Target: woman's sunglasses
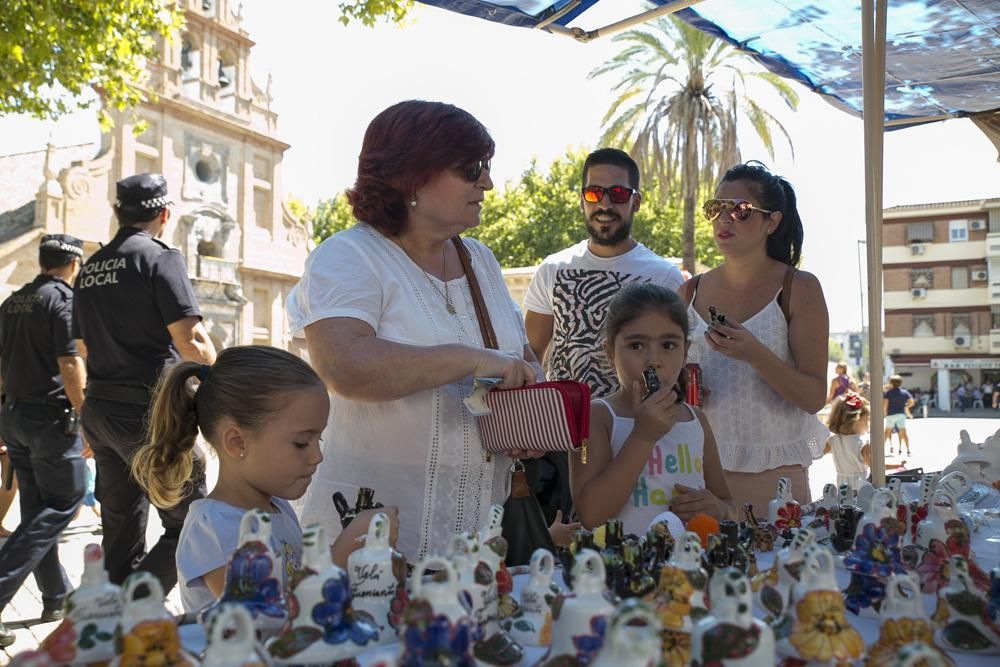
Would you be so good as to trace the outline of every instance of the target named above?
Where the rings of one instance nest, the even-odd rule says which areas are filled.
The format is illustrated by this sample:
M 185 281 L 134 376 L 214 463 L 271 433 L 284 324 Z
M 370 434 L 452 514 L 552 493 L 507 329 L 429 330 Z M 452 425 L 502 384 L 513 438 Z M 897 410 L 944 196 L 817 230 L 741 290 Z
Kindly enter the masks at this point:
M 723 211 L 727 212 L 733 220 L 740 222 L 746 222 L 752 215 L 755 210 L 765 214 L 770 214 L 774 212 L 766 210 L 753 206 L 749 201 L 738 199 L 709 199 L 703 203 L 703 211 L 705 218 L 709 221 L 713 221 L 720 216 Z
M 490 159 L 478 160 L 463 164 L 457 167 L 457 172 L 467 181 L 471 183 L 477 182 L 480 178 L 483 171 L 490 171 L 491 163 Z
M 635 194 L 636 190 L 624 186 L 616 185 L 608 188 L 597 186 L 588 186 L 582 189 L 582 195 L 585 202 L 593 204 L 601 203 L 606 193 L 613 204 L 625 204 Z

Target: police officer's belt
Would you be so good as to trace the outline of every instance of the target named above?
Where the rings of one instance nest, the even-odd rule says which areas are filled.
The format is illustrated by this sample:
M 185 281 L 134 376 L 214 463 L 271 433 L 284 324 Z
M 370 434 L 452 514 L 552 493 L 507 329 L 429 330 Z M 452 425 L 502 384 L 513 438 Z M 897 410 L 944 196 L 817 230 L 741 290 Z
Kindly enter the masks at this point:
M 87 397 L 139 405 L 149 405 L 151 397 L 150 391 L 143 387 L 116 384 L 112 383 L 90 381 L 87 385 L 85 393 Z

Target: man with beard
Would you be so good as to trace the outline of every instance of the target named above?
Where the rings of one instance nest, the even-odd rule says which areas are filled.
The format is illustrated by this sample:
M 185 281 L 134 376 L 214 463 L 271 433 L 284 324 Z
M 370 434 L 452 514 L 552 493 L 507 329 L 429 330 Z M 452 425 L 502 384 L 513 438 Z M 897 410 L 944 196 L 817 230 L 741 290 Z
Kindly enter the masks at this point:
M 595 398 L 609 395 L 618 390 L 617 376 L 603 350 L 601 331 L 608 304 L 624 284 L 635 281 L 651 281 L 675 291 L 684 281 L 678 268 L 633 239 L 631 233 L 632 218 L 640 206 L 639 173 L 636 163 L 623 150 L 602 147 L 588 155 L 583 167 L 580 205 L 590 238 L 545 258 L 537 270 L 524 298 L 526 332 L 530 345 L 538 359 L 543 360 L 549 380 L 578 380 L 588 383 Z M 533 466 L 533 485 L 550 522 L 558 508 L 568 517 L 571 506 L 565 456 L 550 456 Z M 545 470 L 546 461 L 555 466 L 559 472 Z

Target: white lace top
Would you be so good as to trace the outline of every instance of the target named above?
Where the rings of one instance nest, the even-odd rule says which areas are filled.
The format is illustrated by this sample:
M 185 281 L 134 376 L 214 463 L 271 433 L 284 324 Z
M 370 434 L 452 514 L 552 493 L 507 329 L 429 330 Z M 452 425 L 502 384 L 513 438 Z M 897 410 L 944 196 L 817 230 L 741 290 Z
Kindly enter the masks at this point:
M 701 364 L 702 384 L 712 392 L 703 409 L 715 435 L 723 469 L 728 471 L 754 473 L 788 465 L 809 466 L 814 458 L 821 456 L 828 429 L 817 418 L 786 401 L 746 362 L 728 357 L 709 348 L 703 335 L 709 326 L 693 307 L 689 305 L 688 316 L 692 330 L 688 361 Z M 789 362 L 792 358 L 788 338 L 788 327 L 776 295 L 766 306 L 741 324 L 782 361 Z
M 472 389 L 471 376 L 460 381 L 387 402 L 359 402 L 331 394 L 331 411 L 323 443 L 324 459 L 299 505 L 302 525 L 320 522 L 330 539 L 340 533 L 340 522 L 330 497 L 338 489 L 353 506 L 360 485 L 374 488 L 376 501 L 400 508 L 399 549 L 410 562 L 445 550 L 454 533 L 481 528 L 491 504 L 504 501 L 508 495 L 510 458 L 495 456 L 487 463 L 476 422 L 461 401 Z M 327 239 L 310 254 L 303 277 L 289 295 L 287 307 L 295 336 L 311 323 L 330 317 L 350 317 L 367 322 L 381 339 L 418 346 L 458 343 L 482 347 L 483 343 L 466 277 L 449 281 L 448 293 L 458 314 L 446 312 L 443 282 L 427 275 L 394 243 L 366 224 L 360 223 Z M 476 240 L 465 240 L 501 349 L 521 356 L 527 341 L 520 314 L 503 281 L 500 267 L 490 251 Z

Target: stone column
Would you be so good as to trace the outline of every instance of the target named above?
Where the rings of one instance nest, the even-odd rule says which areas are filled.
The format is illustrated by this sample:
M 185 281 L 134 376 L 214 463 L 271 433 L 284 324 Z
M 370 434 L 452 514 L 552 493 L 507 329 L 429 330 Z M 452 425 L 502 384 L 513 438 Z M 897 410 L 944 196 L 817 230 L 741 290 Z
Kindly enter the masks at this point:
M 938 408 L 946 412 L 950 412 L 951 408 L 950 381 L 950 370 L 946 368 L 939 368 L 937 371 L 937 390 Z

